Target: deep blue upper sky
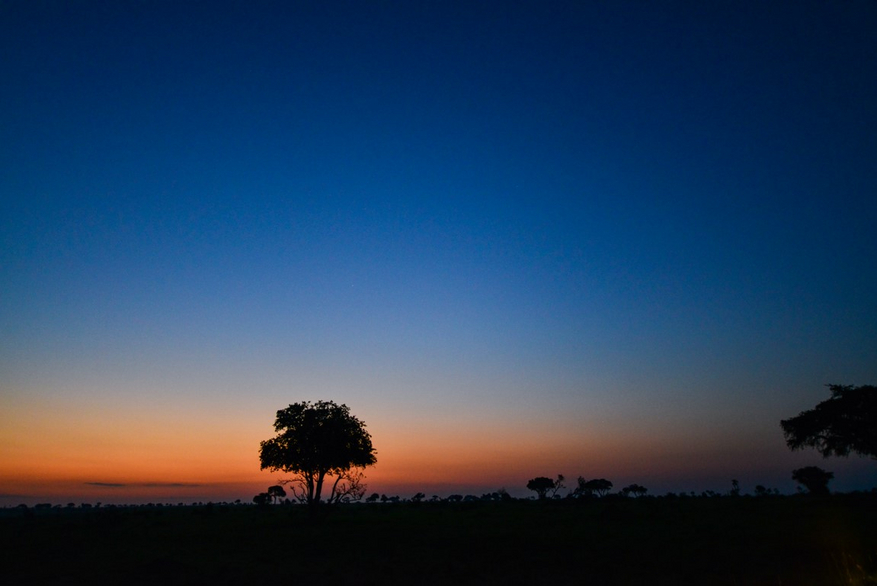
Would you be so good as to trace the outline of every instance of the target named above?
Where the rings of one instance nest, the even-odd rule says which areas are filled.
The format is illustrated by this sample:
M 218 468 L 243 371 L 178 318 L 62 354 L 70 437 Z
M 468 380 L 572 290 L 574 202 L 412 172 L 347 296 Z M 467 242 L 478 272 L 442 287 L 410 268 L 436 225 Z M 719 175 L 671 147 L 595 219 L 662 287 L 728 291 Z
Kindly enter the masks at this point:
M 216 400 L 246 385 L 264 413 L 303 398 L 336 398 L 376 417 L 398 407 L 400 419 L 445 401 L 466 412 L 517 404 L 519 420 L 551 421 L 554 415 L 617 426 L 636 421 L 707 443 L 741 432 L 782 443 L 777 421 L 826 398 L 825 383 L 877 383 L 877 106 L 877 6 L 872 2 L 160 2 L 9 2 L 0 4 L 0 390 L 4 397 L 156 393 Z

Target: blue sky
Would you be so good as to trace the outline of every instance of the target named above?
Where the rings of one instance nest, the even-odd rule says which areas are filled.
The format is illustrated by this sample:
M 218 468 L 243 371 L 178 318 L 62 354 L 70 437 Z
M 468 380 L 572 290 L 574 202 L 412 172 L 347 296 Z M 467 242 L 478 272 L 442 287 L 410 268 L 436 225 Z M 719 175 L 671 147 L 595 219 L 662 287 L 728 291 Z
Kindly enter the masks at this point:
M 877 9 L 872 3 L 402 2 L 14 2 L 0 6 L 0 330 L 0 396 L 8 429 L 54 408 L 71 425 L 104 429 L 79 411 L 97 407 L 116 422 L 139 417 L 157 434 L 182 433 L 186 413 L 216 435 L 240 436 L 255 465 L 257 441 L 270 437 L 274 411 L 301 399 L 345 401 L 370 427 L 380 454 L 373 483 L 399 486 L 393 462 L 427 460 L 451 435 L 467 446 L 457 458 L 482 469 L 486 487 L 542 475 L 641 477 L 674 488 L 700 490 L 736 475 L 791 490 L 790 468 L 815 463 L 836 471 L 838 488 L 870 488 L 877 478 L 872 461 L 823 461 L 815 454 L 788 454 L 777 423 L 827 397 L 826 383 L 874 384 L 877 374 L 875 238 L 877 170 Z M 25 432 L 7 431 L 3 482 L 25 478 L 17 463 L 66 451 L 27 452 Z M 514 455 L 494 446 L 515 437 L 540 449 L 519 456 L 511 473 L 499 464 Z M 450 484 L 467 473 L 452 466 L 434 474 Z M 124 469 L 124 460 L 106 456 L 107 470 Z M 727 473 L 697 463 L 725 460 Z M 113 482 L 109 472 L 77 482 Z

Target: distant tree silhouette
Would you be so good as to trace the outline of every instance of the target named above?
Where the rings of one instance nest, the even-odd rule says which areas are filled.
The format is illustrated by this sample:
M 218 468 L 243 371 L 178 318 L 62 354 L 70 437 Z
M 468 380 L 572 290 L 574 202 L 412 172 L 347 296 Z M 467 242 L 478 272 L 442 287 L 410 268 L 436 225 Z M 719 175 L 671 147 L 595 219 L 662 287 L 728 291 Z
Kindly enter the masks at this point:
M 793 450 L 811 447 L 817 449 L 825 458 L 832 455 L 847 456 L 852 452 L 877 459 L 877 387 L 869 385 L 860 386 L 844 385 L 828 385 L 831 392 L 830 398 L 816 405 L 814 409 L 802 412 L 795 417 L 780 421 L 788 447 Z
M 622 488 L 621 493 L 625 496 L 633 495 L 635 497 L 639 497 L 644 495 L 649 491 L 646 487 L 636 484 L 632 484 Z
M 755 485 L 754 492 L 755 496 L 763 497 L 768 496 L 775 495 L 779 495 L 778 489 L 773 489 L 767 488 L 762 485 Z
M 587 480 L 583 477 L 579 476 L 577 480 L 577 486 L 573 493 L 573 496 L 592 496 L 592 495 L 600 497 L 605 496 L 612 489 L 613 483 L 605 479 L 597 479 Z
M 732 487 L 729 493 L 731 497 L 732 496 L 739 496 L 741 490 L 739 485 L 739 481 L 736 479 L 732 479 Z
M 372 493 L 366 500 L 366 502 L 375 502 L 379 500 L 381 496 L 377 493 Z
M 537 496 L 539 500 L 546 499 L 550 490 L 553 497 L 560 489 L 564 488 L 563 483 L 564 479 L 563 475 L 558 475 L 556 480 L 545 477 L 537 477 L 528 481 L 526 488 L 537 493 Z
M 809 466 L 798 469 L 792 471 L 792 479 L 805 487 L 812 495 L 824 496 L 829 494 L 828 485 L 829 481 L 834 477 L 833 473 L 825 471 L 818 467 L 814 466 Z
M 566 487 L 564 483 L 565 479 L 564 475 L 558 474 L 555 480 L 555 483 L 551 493 L 552 498 L 559 498 L 558 492 Z
M 268 492 L 264 492 L 258 494 L 253 497 L 253 502 L 258 505 L 263 506 L 267 505 L 271 502 L 271 497 Z
M 364 493 L 361 472 L 352 471 L 353 468 L 363 468 L 376 462 L 375 451 L 364 423 L 351 414 L 347 405 L 338 405 L 331 401 L 311 402 L 294 403 L 277 412 L 274 426 L 277 436 L 260 443 L 260 468 L 296 473 L 297 477 L 289 481 L 298 486 L 298 490 L 293 486 L 293 494 L 300 500 L 315 507 L 320 503 L 323 486 L 327 477 L 335 477 L 327 502 L 337 502 L 345 498 L 360 498 Z
M 510 501 L 514 499 L 503 486 L 495 492 L 499 497 L 499 501 Z
M 275 504 L 279 499 L 287 496 L 286 492 L 281 485 L 275 485 L 268 488 L 267 494 L 274 500 Z
M 423 492 L 417 492 L 411 499 L 413 502 L 418 503 L 422 501 L 426 496 Z

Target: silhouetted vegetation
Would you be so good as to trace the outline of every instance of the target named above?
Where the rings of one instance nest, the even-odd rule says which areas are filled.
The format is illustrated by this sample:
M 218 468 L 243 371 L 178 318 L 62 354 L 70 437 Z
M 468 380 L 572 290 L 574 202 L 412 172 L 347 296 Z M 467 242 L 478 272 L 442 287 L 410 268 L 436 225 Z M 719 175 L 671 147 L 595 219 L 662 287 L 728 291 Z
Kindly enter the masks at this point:
M 583 477 L 579 476 L 577 480 L 577 486 L 572 495 L 577 497 L 586 496 L 594 496 L 601 497 L 606 496 L 613 487 L 613 483 L 611 481 L 604 479 L 597 479 L 587 480 Z
M 789 448 L 793 450 L 814 447 L 825 457 L 832 455 L 847 456 L 852 452 L 877 459 L 877 387 L 869 385 L 860 386 L 844 385 L 828 385 L 831 392 L 830 398 L 818 404 L 814 409 L 802 412 L 795 417 L 780 422 Z
M 527 584 L 536 582 L 670 585 L 719 584 L 877 585 L 877 492 L 829 495 L 828 484 L 834 474 L 813 466 L 793 470 L 792 478 L 808 490 L 789 497 L 760 485 L 748 496 L 734 479 L 727 493 L 709 491 L 651 496 L 643 485 L 631 484 L 614 493 L 610 479 L 577 477 L 576 487 L 563 496 L 564 476 L 532 478 L 525 486 L 539 498 L 515 499 L 504 489 L 482 494 L 452 494 L 445 499 L 419 491 L 409 498 L 373 493 L 363 502 L 349 502 L 338 495 L 364 495 L 364 486 L 350 470 L 375 462 L 374 450 L 363 423 L 332 402 L 302 403 L 277 412 L 277 437 L 261 443 L 261 467 L 299 474 L 292 499 L 273 507 L 288 493 L 278 484 L 253 497 L 254 505 L 230 503 L 167 506 L 158 504 L 130 507 L 43 504 L 0 510 L 0 547 L 4 553 L 3 584 L 89 584 L 237 585 L 272 583 L 294 568 L 296 583 L 345 585 L 442 584 Z M 860 418 L 837 414 L 841 421 L 811 443 L 826 455 L 852 451 L 864 453 L 870 441 Z M 312 515 L 313 506 L 292 506 L 296 502 L 317 505 L 325 477 L 335 477 L 328 501 L 338 504 L 335 516 Z M 843 396 L 854 387 L 832 388 L 834 398 Z M 304 537 L 289 547 L 290 530 Z
M 740 486 L 739 485 L 739 481 L 736 479 L 732 479 L 731 484 L 732 482 L 732 487 L 729 493 L 730 496 L 740 496 L 741 492 Z
M 794 470 L 791 478 L 806 488 L 808 492 L 814 495 L 825 496 L 829 495 L 828 484 L 830 480 L 834 477 L 833 473 L 825 471 L 818 467 L 814 466 L 809 466 Z
M 324 483 L 329 476 L 334 479 L 327 502 L 334 503 L 349 500 L 359 500 L 365 493 L 362 472 L 355 469 L 372 465 L 377 461 L 370 434 L 365 430 L 365 424 L 350 413 L 346 405 L 338 405 L 331 401 L 319 401 L 313 404 L 308 401 L 297 403 L 277 412 L 274 427 L 279 435 L 260 444 L 260 468 L 293 473 L 297 476 L 287 482 L 291 484 L 294 498 L 313 506 L 319 505 Z
M 550 491 L 550 496 L 554 497 L 564 487 L 563 483 L 564 479 L 563 475 L 558 475 L 556 479 L 553 480 L 547 477 L 537 477 L 529 480 L 526 486 L 529 490 L 536 492 L 539 499 L 544 499 L 548 497 Z
M 334 515 L 313 517 L 306 506 L 260 506 L 218 503 L 198 506 L 64 507 L 0 509 L 0 546 L 4 554 L 2 583 L 26 586 L 39 584 L 218 585 L 270 584 L 293 571 L 296 584 L 371 585 L 497 585 L 537 583 L 639 585 L 758 585 L 762 584 L 829 585 L 875 584 L 877 570 L 877 493 L 834 494 L 829 498 L 807 495 L 761 497 L 717 495 L 708 498 L 686 495 L 565 499 L 492 499 L 460 497 L 459 502 L 437 501 L 338 504 Z
M 625 496 L 634 495 L 632 496 L 637 497 L 644 496 L 648 492 L 647 488 L 638 484 L 632 484 L 625 487 L 621 490 L 621 494 Z
M 274 501 L 276 504 L 281 498 L 285 498 L 287 495 L 283 487 L 279 485 L 269 486 L 267 493 Z

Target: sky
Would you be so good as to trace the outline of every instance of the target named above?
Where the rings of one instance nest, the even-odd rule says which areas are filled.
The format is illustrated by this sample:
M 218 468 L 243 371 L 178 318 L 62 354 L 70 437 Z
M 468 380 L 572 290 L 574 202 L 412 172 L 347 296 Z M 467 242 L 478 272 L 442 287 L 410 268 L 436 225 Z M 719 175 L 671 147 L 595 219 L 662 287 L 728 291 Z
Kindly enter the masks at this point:
M 868 458 L 824 459 L 814 451 L 789 452 L 778 423 L 829 398 L 827 384 L 877 384 L 877 34 L 877 6 L 872 2 L 546 2 L 440 1 L 306 2 L 5 0 L 0 12 L 0 507 L 29 503 L 248 500 L 284 476 L 259 469 L 258 442 L 272 437 L 275 412 L 303 399 L 344 402 L 370 431 L 379 461 L 366 472 L 369 493 L 481 494 L 503 487 L 520 497 L 533 476 L 607 478 L 618 488 L 636 481 L 652 492 L 729 490 L 735 478 L 748 493 L 758 484 L 794 493 L 791 469 L 814 464 L 834 472 L 836 491 L 877 486 L 877 464 Z

